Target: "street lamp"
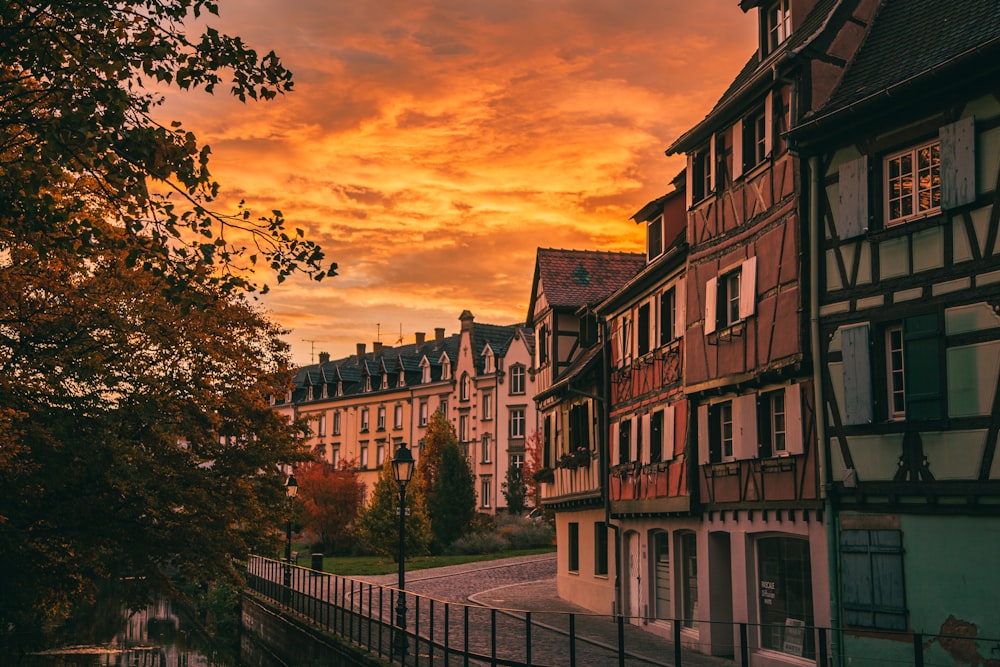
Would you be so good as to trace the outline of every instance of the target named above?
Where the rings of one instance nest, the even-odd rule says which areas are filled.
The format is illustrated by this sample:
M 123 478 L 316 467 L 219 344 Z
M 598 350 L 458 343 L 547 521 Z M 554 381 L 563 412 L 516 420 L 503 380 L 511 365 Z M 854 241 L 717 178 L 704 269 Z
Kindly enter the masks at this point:
M 286 494 L 288 500 L 286 541 L 284 575 L 284 582 L 286 601 L 290 594 L 289 590 L 291 586 L 291 550 L 292 528 L 292 503 L 298 491 L 298 484 L 293 474 L 289 474 L 285 484 Z
M 405 513 L 406 487 L 412 477 L 415 462 L 406 443 L 400 443 L 392 462 L 394 476 L 399 488 L 399 535 L 398 558 L 398 598 L 396 610 L 396 619 L 397 631 L 394 644 L 394 652 L 400 656 L 401 660 L 407 654 L 408 646 L 406 631 L 407 622 L 406 617 L 405 580 Z

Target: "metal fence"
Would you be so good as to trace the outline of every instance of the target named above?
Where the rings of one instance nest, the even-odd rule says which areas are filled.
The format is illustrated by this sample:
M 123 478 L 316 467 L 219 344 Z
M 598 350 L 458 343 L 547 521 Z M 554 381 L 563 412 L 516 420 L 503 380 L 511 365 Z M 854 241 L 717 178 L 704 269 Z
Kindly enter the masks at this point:
M 834 637 L 830 628 L 776 626 L 747 623 L 667 622 L 613 615 L 508 609 L 444 601 L 406 591 L 406 631 L 396 628 L 398 589 L 309 569 L 266 558 L 252 557 L 247 564 L 248 588 L 284 607 L 292 614 L 348 642 L 401 665 L 556 667 L 578 665 L 708 667 L 750 667 L 750 653 L 764 651 L 778 641 L 773 657 L 796 655 L 795 664 L 830 665 L 830 639 L 839 643 L 844 663 L 854 667 L 882 665 L 913 665 L 917 667 L 939 667 L 968 664 L 968 656 L 982 656 L 984 665 L 1000 656 L 1000 641 L 975 637 L 894 633 L 888 643 L 884 633 L 850 630 L 852 653 L 843 650 L 844 632 Z M 708 633 L 685 630 L 685 625 L 711 626 Z M 698 636 L 713 635 L 712 646 L 699 644 Z M 654 633 L 640 627 L 659 622 L 661 631 Z M 865 646 L 866 638 L 879 642 L 877 651 Z M 398 649 L 405 643 L 405 654 Z

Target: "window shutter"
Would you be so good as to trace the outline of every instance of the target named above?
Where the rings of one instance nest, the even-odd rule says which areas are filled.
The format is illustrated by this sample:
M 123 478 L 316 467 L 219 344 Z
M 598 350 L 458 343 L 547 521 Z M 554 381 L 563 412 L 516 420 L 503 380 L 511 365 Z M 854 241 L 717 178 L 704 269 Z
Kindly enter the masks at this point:
M 755 310 L 756 292 L 756 269 L 757 257 L 754 256 L 747 259 L 742 265 L 740 278 L 739 313 L 740 319 L 744 319 L 754 314 Z
M 940 322 L 936 313 L 906 319 L 903 323 L 904 351 L 904 373 L 907 420 L 923 420 L 944 418 L 944 391 L 940 360 L 943 355 L 941 340 Z
M 620 450 L 621 441 L 620 440 L 620 422 L 612 424 L 611 433 L 611 443 L 610 443 L 612 455 L 614 457 L 611 462 L 613 464 L 617 461 L 621 461 Z
M 717 137 L 713 134 L 710 139 L 709 145 L 710 147 L 709 163 L 708 167 L 709 171 L 709 182 L 710 192 L 715 192 L 717 184 Z M 710 193 L 704 193 L 706 196 Z
M 685 281 L 682 279 L 677 282 L 674 289 L 675 311 L 674 334 L 674 338 L 680 338 L 684 336 L 686 329 L 686 305 L 687 293 L 685 289 Z
M 868 159 L 866 155 L 861 157 L 841 165 L 838 170 L 839 192 L 839 222 L 837 228 L 840 238 L 844 239 L 853 237 L 868 231 L 869 206 L 868 195 Z
M 705 316 L 704 331 L 706 335 L 715 331 L 717 322 L 716 306 L 717 298 L 717 277 L 713 277 L 707 281 L 706 285 L 705 306 Z
M 785 437 L 786 451 L 790 454 L 802 454 L 804 450 L 804 441 L 802 423 L 801 392 L 801 385 L 793 384 L 786 388 L 785 395 L 785 426 L 786 432 Z
M 611 367 L 616 369 L 619 365 L 621 342 L 621 322 L 620 318 L 616 318 L 611 333 Z
M 743 140 L 742 131 L 743 123 L 742 119 L 734 124 L 732 131 L 732 177 L 734 181 L 742 175 L 743 167 Z
M 770 157 L 773 151 L 773 94 L 769 91 L 765 97 L 764 103 L 765 125 L 765 156 Z
M 939 133 L 940 141 L 941 204 L 944 209 L 950 209 L 973 202 L 976 198 L 975 129 L 974 117 L 968 117 L 941 128 Z
M 686 175 L 686 206 L 689 210 L 693 205 L 694 189 L 693 179 L 694 177 L 694 154 L 690 152 L 687 156 Z
M 637 437 L 637 449 L 635 459 L 646 463 L 650 462 L 650 443 L 652 439 L 650 414 L 646 413 L 637 420 L 637 426 L 638 430 Z
M 710 460 L 709 431 L 708 416 L 708 406 L 703 404 L 698 406 L 697 410 L 698 424 L 698 461 L 700 465 L 708 464 Z
M 844 423 L 850 425 L 872 423 L 873 417 L 869 337 L 869 328 L 867 324 L 841 329 L 844 385 Z
M 663 412 L 662 439 L 662 447 L 661 460 L 665 461 L 672 460 L 675 455 L 675 405 L 670 405 L 665 407 Z
M 733 403 L 734 437 L 733 449 L 734 457 L 742 460 L 756 458 L 758 449 L 757 426 L 757 397 L 755 393 L 734 398 Z

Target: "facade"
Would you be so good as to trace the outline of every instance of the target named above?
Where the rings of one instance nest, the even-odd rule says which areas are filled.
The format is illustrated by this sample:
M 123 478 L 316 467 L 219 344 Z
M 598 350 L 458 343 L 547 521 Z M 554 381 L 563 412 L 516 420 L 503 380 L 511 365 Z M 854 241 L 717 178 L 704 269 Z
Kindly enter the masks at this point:
M 978 643 L 976 637 L 1000 638 L 1000 579 L 995 556 L 1000 549 L 1000 457 L 995 456 L 1000 425 L 1000 262 L 996 254 L 1000 189 L 1000 12 L 994 1 L 966 0 L 945 5 L 927 0 L 883 1 L 869 35 L 828 102 L 800 122 L 790 135 L 798 150 L 809 157 L 818 288 L 817 352 L 825 417 L 821 442 L 829 452 L 832 501 L 836 510 L 831 581 L 837 600 L 835 625 L 846 628 L 839 652 L 859 664 L 888 664 L 912 657 L 908 633 L 923 634 L 926 664 L 994 664 L 994 641 Z
M 594 307 L 633 277 L 645 264 L 644 254 L 544 249 L 537 250 L 528 321 L 535 336 L 537 386 L 534 396 L 540 422 L 542 464 L 551 474 L 551 481 L 541 484 L 542 504 L 555 511 L 558 558 L 557 588 L 560 596 L 595 612 L 608 613 L 614 609 L 614 555 L 609 546 L 609 520 L 606 503 L 607 437 L 604 352 Z
M 697 571 L 690 543 L 701 521 L 692 511 L 691 478 L 694 467 L 690 453 L 691 427 L 683 382 L 683 356 L 687 222 L 683 172 L 670 193 L 647 204 L 632 217 L 646 228 L 647 250 L 643 270 L 597 307 L 610 349 L 608 381 L 609 465 L 607 474 L 607 497 L 610 519 L 616 531 L 618 560 L 616 605 L 632 624 L 645 625 L 648 630 L 673 638 L 673 619 L 693 620 L 696 598 L 691 598 L 691 579 Z
M 468 310 L 461 314 L 461 333 L 446 337 L 444 328 L 436 329 L 433 340 L 418 332 L 413 345 L 389 347 L 376 342 L 371 353 L 358 343 L 357 354 L 336 361 L 321 353 L 319 363 L 298 370 L 294 389 L 282 400 L 272 400 L 275 409 L 291 417 L 303 417 L 311 423 L 309 445 L 322 459 L 334 465 L 353 464 L 366 488 L 371 489 L 386 458 L 392 458 L 399 444 L 406 441 L 418 461 L 430 415 L 438 409 L 447 415 L 471 464 L 476 481 L 477 508 L 487 514 L 506 506 L 501 490 L 510 463 L 523 464 L 525 431 L 535 420 L 534 405 L 528 398 L 533 394 L 534 378 L 528 371 L 533 353 L 531 332 L 524 327 L 477 324 Z

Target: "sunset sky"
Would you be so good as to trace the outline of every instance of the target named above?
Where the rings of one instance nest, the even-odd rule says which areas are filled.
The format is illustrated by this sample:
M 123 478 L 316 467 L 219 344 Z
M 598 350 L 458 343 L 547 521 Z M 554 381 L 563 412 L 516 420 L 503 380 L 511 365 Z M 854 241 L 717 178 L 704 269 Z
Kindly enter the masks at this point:
M 258 212 L 281 209 L 292 227 L 303 227 L 339 265 L 340 276 L 317 283 L 299 277 L 286 282 L 261 299 L 274 320 L 288 329 L 295 363 L 310 364 L 312 349 L 341 357 L 353 353 L 357 342 L 383 341 L 413 343 L 415 331 L 456 333 L 459 313 L 468 308 L 480 323 L 507 324 L 526 320 L 536 247 L 641 251 L 644 231 L 629 219 L 643 204 L 665 192 L 683 160 L 663 156 L 667 145 L 705 115 L 754 50 L 757 16 L 740 12 L 737 0 L 407 0 L 240 0 L 220 3 L 221 16 L 210 24 L 243 38 L 261 53 L 274 49 L 295 76 L 295 90 L 270 102 L 241 104 L 221 94 L 171 94 L 163 111 L 212 146 L 211 170 L 229 198 L 244 198 Z

